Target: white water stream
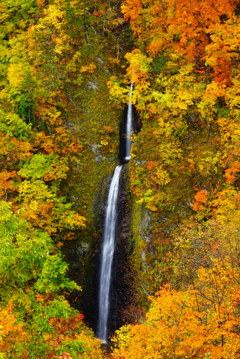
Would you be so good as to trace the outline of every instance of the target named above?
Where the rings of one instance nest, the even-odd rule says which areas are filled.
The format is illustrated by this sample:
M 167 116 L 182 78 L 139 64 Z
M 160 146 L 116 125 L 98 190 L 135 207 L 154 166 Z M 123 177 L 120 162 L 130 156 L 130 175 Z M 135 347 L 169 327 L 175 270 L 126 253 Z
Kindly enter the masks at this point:
M 118 202 L 119 184 L 122 167 L 122 165 L 118 165 L 115 170 L 111 180 L 107 201 L 107 204 L 105 216 L 103 241 L 101 253 L 101 264 L 99 294 L 99 311 L 97 335 L 105 344 L 108 340 L 108 324 L 110 304 L 110 290 L 112 270 L 112 265 L 115 248 L 116 236 L 117 212 Z M 126 162 L 130 160 L 131 136 L 133 129 L 133 110 L 131 100 L 133 85 L 132 83 L 130 87 L 129 101 L 127 110 L 126 131 L 126 144 L 124 161 Z
M 131 100 L 133 88 L 133 84 L 132 82 L 130 86 L 129 101 L 127 111 L 126 131 L 126 144 L 125 155 L 124 159 L 126 162 L 130 160 L 131 156 L 130 157 L 131 143 L 131 136 L 133 129 L 133 108 Z
M 119 182 L 122 166 L 118 165 L 115 169 L 111 182 L 108 196 L 104 227 L 104 234 L 102 251 L 101 256 L 101 270 L 100 277 L 99 300 L 99 311 L 98 330 L 97 335 L 99 339 L 106 343 L 108 334 L 108 322 L 109 312 L 110 298 L 109 298 L 111 278 L 112 264 L 115 247 L 116 227 L 117 209 L 119 186 Z

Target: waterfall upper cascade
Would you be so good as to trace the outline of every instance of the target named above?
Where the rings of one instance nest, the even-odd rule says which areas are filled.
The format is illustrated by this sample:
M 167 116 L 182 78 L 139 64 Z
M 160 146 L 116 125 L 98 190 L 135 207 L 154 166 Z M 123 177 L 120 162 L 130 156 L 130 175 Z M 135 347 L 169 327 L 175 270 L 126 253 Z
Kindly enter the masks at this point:
M 104 231 L 100 266 L 101 264 L 99 291 L 99 311 L 97 335 L 104 343 L 107 343 L 108 337 L 108 325 L 110 305 L 110 292 L 112 272 L 112 266 L 116 240 L 116 231 L 118 208 L 118 198 L 120 178 L 123 165 L 118 165 L 115 169 L 111 181 L 107 201 L 104 226 Z M 131 135 L 133 128 L 133 112 L 131 100 L 133 85 L 131 83 L 130 92 L 130 97 L 127 110 L 126 133 L 126 144 L 124 162 L 128 162 L 130 159 Z
M 130 88 L 129 101 L 127 111 L 126 131 L 126 145 L 124 161 L 127 162 L 130 160 L 131 156 L 130 157 L 131 143 L 131 136 L 133 129 L 133 106 L 131 100 L 132 93 L 133 87 L 133 83 L 131 83 Z

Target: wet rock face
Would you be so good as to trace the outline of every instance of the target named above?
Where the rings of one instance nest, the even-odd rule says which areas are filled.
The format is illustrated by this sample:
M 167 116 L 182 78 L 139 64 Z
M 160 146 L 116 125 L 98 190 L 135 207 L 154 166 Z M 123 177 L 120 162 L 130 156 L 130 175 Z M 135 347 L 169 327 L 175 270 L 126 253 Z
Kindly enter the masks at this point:
M 75 291 L 71 293 L 68 299 L 72 306 L 78 309 L 82 313 L 84 314 L 85 320 L 89 327 L 96 331 L 98 314 L 98 291 L 99 279 L 100 257 L 100 248 L 104 223 L 105 205 L 107 199 L 108 185 L 111 176 L 104 176 L 99 183 L 98 189 L 92 209 L 93 217 L 85 229 L 77 231 L 75 240 L 67 241 L 64 246 L 64 255 L 66 260 L 69 264 L 69 277 L 79 284 L 83 291 Z
M 87 322 L 92 329 L 96 332 L 98 323 L 98 296 L 100 276 L 100 267 L 101 249 L 103 233 L 105 214 L 105 205 L 106 205 L 109 187 L 109 182 L 112 176 L 105 176 L 101 181 L 99 185 L 99 189 L 97 194 L 95 200 L 93 208 L 94 218 L 94 226 L 95 232 L 92 231 L 93 238 L 92 245 L 88 262 L 88 268 L 86 269 L 87 275 L 87 279 L 86 288 L 84 288 L 82 295 L 83 300 L 82 301 L 83 311 Z

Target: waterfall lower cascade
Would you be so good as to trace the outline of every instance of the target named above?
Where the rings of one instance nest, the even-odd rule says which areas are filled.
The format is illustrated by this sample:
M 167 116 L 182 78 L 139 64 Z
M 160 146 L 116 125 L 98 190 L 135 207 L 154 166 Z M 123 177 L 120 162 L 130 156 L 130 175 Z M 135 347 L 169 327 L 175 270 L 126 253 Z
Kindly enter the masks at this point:
M 105 344 L 108 340 L 108 326 L 110 303 L 110 292 L 112 272 L 112 266 L 116 240 L 116 231 L 118 208 L 118 198 L 120 178 L 123 165 L 117 165 L 113 174 L 110 185 L 107 201 L 105 216 L 103 240 L 101 255 L 101 263 L 99 291 L 99 311 L 97 335 Z M 126 144 L 124 162 L 128 162 L 130 160 L 131 134 L 133 127 L 133 113 L 131 99 L 133 87 L 131 83 L 130 92 L 130 97 L 127 110 L 126 133 Z
M 99 293 L 99 319 L 98 336 L 103 342 L 107 342 L 107 333 L 108 325 L 109 307 L 110 303 L 109 298 L 111 278 L 111 273 L 114 250 L 115 250 L 116 225 L 117 211 L 117 207 L 119 187 L 119 182 L 122 166 L 118 165 L 115 169 L 111 182 L 108 196 L 104 229 L 104 235 L 101 262 L 100 286 Z

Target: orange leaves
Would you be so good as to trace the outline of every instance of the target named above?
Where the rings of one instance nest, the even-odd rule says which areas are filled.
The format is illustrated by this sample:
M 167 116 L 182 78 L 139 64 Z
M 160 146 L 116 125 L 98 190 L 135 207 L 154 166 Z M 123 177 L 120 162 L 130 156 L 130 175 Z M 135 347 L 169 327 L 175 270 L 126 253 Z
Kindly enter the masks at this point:
M 131 24 L 132 27 L 135 33 L 136 34 L 140 35 L 141 34 L 142 28 L 139 26 L 137 25 L 140 25 L 141 11 L 143 7 L 142 4 L 142 0 L 125 0 L 122 5 L 121 8 L 124 15 L 125 19 L 130 20 Z
M 225 170 L 225 176 L 227 180 L 225 181 L 229 184 L 232 184 L 236 179 L 236 175 L 239 174 L 240 174 L 240 162 L 238 161 L 234 161 L 231 166 L 230 168 Z
M 182 291 L 171 290 L 169 285 L 163 287 L 154 297 L 150 298 L 152 303 L 150 309 L 147 314 L 145 322 L 132 326 L 125 326 L 118 331 L 115 340 L 118 346 L 113 355 L 115 359 L 127 358 L 129 359 L 162 358 L 192 358 L 201 359 L 209 357 L 216 359 L 222 358 L 227 359 L 237 358 L 240 341 L 237 331 L 237 302 L 239 299 L 239 291 L 237 291 L 237 283 L 239 276 L 229 263 L 223 265 L 221 260 L 215 260 L 212 268 L 199 270 L 199 277 L 195 290 L 189 289 Z
M 77 139 L 72 137 L 70 133 L 65 127 L 61 126 L 61 127 L 54 128 L 56 132 L 53 137 L 55 141 L 55 142 L 59 147 L 58 151 L 63 155 L 65 156 L 76 153 L 80 152 L 82 150 L 82 146 L 81 145 Z M 71 156 L 69 156 L 69 160 L 71 160 Z
M 39 7 L 43 7 L 45 4 L 45 0 L 37 0 L 37 6 Z
M 48 136 L 42 131 L 37 134 L 35 142 L 35 146 L 36 146 L 48 153 L 53 153 L 58 154 L 64 157 L 70 157 L 69 160 L 74 159 L 71 155 L 76 154 L 82 151 L 82 146 L 76 138 L 72 137 L 70 133 L 64 126 L 59 126 L 55 128 L 54 133 L 50 136 Z
M 52 153 L 55 152 L 55 148 L 56 144 L 54 142 L 52 137 L 50 136 L 46 136 L 44 132 L 40 131 L 42 132 L 38 132 L 36 138 L 35 145 L 39 146 L 42 149 L 46 152 L 48 153 Z
M 54 353 L 61 353 L 50 357 L 61 359 L 72 359 L 72 355 L 75 359 L 74 342 L 78 349 L 77 353 L 79 353 L 81 357 L 88 359 L 103 359 L 104 356 L 101 350 L 101 341 L 95 338 L 90 330 L 84 325 L 83 321 L 84 317 L 81 313 L 73 317 L 67 319 L 59 318 L 51 318 L 49 322 L 52 328 L 52 334 L 45 334 L 45 340 L 53 350 Z
M 152 168 L 156 168 L 158 164 L 157 161 L 148 161 L 146 166 L 148 170 L 151 170 Z
M 16 324 L 16 318 L 14 314 L 12 312 L 12 303 L 9 303 L 4 309 L 0 309 L 0 316 L 1 334 L 2 336 L 6 335 L 13 330 L 18 328 L 18 326 Z
M 70 354 L 71 353 L 65 352 L 59 356 L 53 356 L 54 358 L 63 359 L 73 359 Z
M 203 1 L 194 0 L 190 2 L 187 0 L 173 1 L 175 0 L 155 1 L 145 1 L 137 0 L 133 1 L 125 0 L 122 6 L 122 10 L 126 19 L 130 21 L 134 33 L 144 42 L 148 44 L 147 49 L 152 56 L 156 56 L 161 51 L 167 48 L 173 48 L 179 53 L 186 56 L 188 59 L 192 60 L 204 54 L 205 47 L 209 44 L 208 30 L 215 25 L 220 25 L 222 21 L 221 17 L 225 16 L 232 17 L 237 3 L 231 0 Z
M 16 188 L 13 185 L 14 182 L 13 182 L 12 178 L 14 178 L 16 174 L 16 171 L 6 172 L 8 171 L 2 171 L 4 172 L 0 172 L 0 196 L 3 196 L 6 192 L 8 190 L 13 190 Z
M 16 341 L 20 342 L 24 340 L 26 334 L 23 330 L 24 325 L 22 324 L 17 324 L 17 320 L 16 317 L 13 312 L 13 306 L 11 302 L 3 309 L 0 309 L 0 351 L 8 352 L 8 350 Z
M 205 190 L 201 190 L 199 191 L 195 194 L 194 198 L 197 202 L 206 203 L 207 201 L 207 191 Z
M 215 25 L 214 24 L 210 27 L 209 32 L 211 38 L 211 42 L 206 48 L 206 63 L 211 66 L 214 70 L 214 77 L 215 81 L 224 84 L 229 85 L 232 73 L 231 71 L 232 63 L 239 59 L 239 48 L 240 34 L 239 30 L 240 26 L 240 23 L 238 18 L 234 16 L 230 16 L 229 15 L 230 19 L 223 23 Z
M 115 130 L 113 126 L 105 125 L 107 126 L 103 126 L 103 130 L 107 133 L 110 134 L 114 133 Z
M 11 163 L 31 157 L 31 152 L 32 146 L 30 143 L 18 140 L 19 139 L 8 137 L 10 136 L 4 136 L 4 134 L 0 133 L 1 138 L 0 141 L 0 155 L 6 156 L 6 161 L 8 164 L 8 160 Z
M 106 2 L 98 1 L 99 5 L 98 6 L 98 10 L 96 7 L 94 11 L 93 10 L 93 15 L 97 17 L 100 17 L 105 15 L 109 6 L 110 5 Z M 95 4 L 96 6 L 96 1 Z
M 205 205 L 208 199 L 208 192 L 205 190 L 199 190 L 194 196 L 194 203 L 190 205 L 194 211 L 198 211 L 206 209 L 205 208 L 204 203 Z

